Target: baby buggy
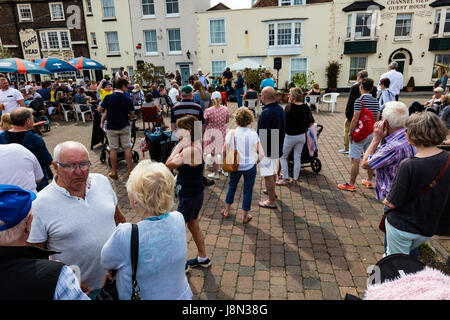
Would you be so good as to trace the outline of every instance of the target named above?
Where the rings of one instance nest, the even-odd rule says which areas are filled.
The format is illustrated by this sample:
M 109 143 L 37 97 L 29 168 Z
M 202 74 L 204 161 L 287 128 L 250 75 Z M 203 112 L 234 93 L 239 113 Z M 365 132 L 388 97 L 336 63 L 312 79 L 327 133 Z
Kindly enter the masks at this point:
M 33 115 L 35 124 L 38 124 L 43 126 L 44 132 L 48 132 L 51 130 L 50 125 L 50 121 L 47 116 L 46 116 L 42 113 L 45 112 L 44 105 L 43 101 L 40 99 L 33 99 L 28 103 L 28 107 L 32 109 L 33 111 Z
M 145 130 L 144 134 L 145 138 L 141 141 L 141 150 L 143 153 L 148 150 L 151 160 L 164 163 L 166 162 L 177 142 L 172 141 L 172 135 L 171 131 L 165 131 L 160 127 L 155 127 L 151 130 Z
M 132 159 L 134 163 L 138 163 L 139 161 L 139 154 L 138 152 L 133 150 L 136 142 L 136 131 L 137 133 L 136 126 L 136 118 L 132 119 L 131 120 L 131 127 Z M 108 139 L 106 133 L 106 120 L 105 123 L 103 130 L 104 134 L 104 140 L 102 149 L 100 157 L 100 161 L 105 164 L 106 158 L 106 154 L 110 155 L 110 149 Z M 117 161 L 120 161 L 125 160 L 125 153 L 122 147 L 120 145 L 117 151 Z M 108 158 L 108 164 L 111 168 L 111 161 L 109 155 Z
M 311 157 L 309 151 L 307 143 L 305 143 L 305 144 L 302 151 L 301 160 L 302 168 L 309 167 L 313 168 L 312 169 L 315 173 L 319 173 L 321 171 L 322 167 L 321 161 L 318 157 L 318 151 L 317 147 L 314 153 L 314 156 Z M 293 152 L 291 152 L 288 158 L 288 164 L 289 176 L 293 178 L 294 161 L 293 156 Z M 317 125 L 317 138 L 319 138 L 319 136 L 323 129 L 323 125 Z M 306 138 L 309 139 L 309 137 Z

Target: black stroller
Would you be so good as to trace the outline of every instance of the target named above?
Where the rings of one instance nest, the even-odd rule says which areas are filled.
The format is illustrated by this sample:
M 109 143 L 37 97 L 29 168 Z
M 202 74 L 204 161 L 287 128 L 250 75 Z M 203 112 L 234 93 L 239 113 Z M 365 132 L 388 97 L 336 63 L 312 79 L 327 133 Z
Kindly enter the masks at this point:
M 44 104 L 42 99 L 33 99 L 33 100 L 29 102 L 28 107 L 32 109 L 33 111 L 34 122 L 37 123 L 42 123 L 45 132 L 49 132 L 51 129 L 50 125 L 50 121 L 48 117 L 44 115 L 45 110 L 44 108 Z
M 131 150 L 132 148 L 132 159 L 134 163 L 138 163 L 139 161 L 139 154 L 138 152 L 133 150 L 136 142 L 136 131 L 137 133 L 136 126 L 136 118 L 132 119 L 131 120 L 131 141 L 132 145 Z M 108 156 L 110 152 L 110 151 L 108 139 L 106 134 L 106 130 L 105 128 L 103 129 L 104 135 L 104 140 L 102 149 L 100 157 L 100 160 L 103 164 L 106 160 L 106 155 L 108 152 Z M 125 160 L 125 153 L 122 147 L 120 145 L 119 148 L 117 152 L 117 161 L 120 161 Z M 111 168 L 111 162 L 110 157 L 108 157 L 108 164 Z M 106 122 L 105 124 L 104 128 L 106 126 Z
M 302 168 L 309 167 L 313 168 L 312 169 L 315 173 L 319 173 L 321 171 L 322 167 L 321 161 L 318 157 L 318 150 L 316 150 L 313 157 L 311 157 L 309 151 L 307 143 L 305 143 L 305 144 L 302 151 L 301 160 Z M 293 157 L 293 152 L 291 152 L 288 158 L 288 163 L 289 177 L 293 177 L 294 162 Z M 318 129 L 317 130 L 317 138 L 319 138 L 319 136 L 323 129 L 323 125 L 317 125 Z
M 165 163 L 169 157 L 172 151 L 176 144 L 176 142 L 172 141 L 172 135 L 171 131 L 165 131 L 160 127 L 155 127 L 150 130 L 145 130 L 144 134 L 145 138 L 145 148 L 141 151 L 148 151 L 151 159 L 153 161 Z

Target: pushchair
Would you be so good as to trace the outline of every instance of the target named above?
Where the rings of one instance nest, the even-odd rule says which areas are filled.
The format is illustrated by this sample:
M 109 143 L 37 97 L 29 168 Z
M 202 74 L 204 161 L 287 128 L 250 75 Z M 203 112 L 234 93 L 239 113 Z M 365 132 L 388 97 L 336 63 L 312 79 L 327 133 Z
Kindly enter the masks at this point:
M 131 119 L 131 139 L 132 147 L 131 145 L 132 155 L 132 159 L 134 163 L 138 163 L 139 161 L 139 154 L 138 152 L 133 150 L 134 146 L 135 146 L 137 133 L 136 124 L 135 124 L 137 119 L 135 119 L 137 118 Z M 103 163 L 107 162 L 106 161 L 106 157 L 107 153 L 110 154 L 110 151 L 108 139 L 106 133 L 106 120 L 105 123 L 103 130 L 104 134 L 104 140 L 102 149 L 100 157 L 100 161 Z M 118 162 L 124 160 L 125 160 L 125 153 L 122 147 L 120 145 L 117 151 L 117 160 Z M 111 161 L 109 155 L 108 158 L 108 164 L 111 168 Z
M 28 103 L 28 107 L 32 109 L 33 111 L 33 115 L 35 124 L 41 125 L 43 126 L 44 132 L 49 132 L 51 129 L 50 125 L 50 121 L 47 116 L 46 116 L 42 113 L 45 112 L 44 105 L 43 101 L 40 99 L 33 99 Z
M 303 168 L 307 167 L 311 167 L 312 169 L 315 173 L 319 173 L 321 171 L 322 167 L 321 161 L 318 157 L 318 150 L 317 148 L 313 156 L 311 158 L 309 151 L 307 143 L 305 143 L 305 144 L 302 151 L 301 160 L 301 167 Z M 289 154 L 288 161 L 288 166 L 289 176 L 293 178 L 294 162 L 293 155 L 293 151 Z M 319 138 L 319 136 L 323 129 L 323 125 L 317 125 L 317 138 Z
M 148 151 L 151 159 L 153 161 L 165 163 L 169 157 L 172 151 L 176 144 L 176 142 L 172 141 L 172 135 L 171 131 L 165 131 L 160 127 L 155 127 L 150 130 L 145 130 L 144 135 L 145 137 L 141 143 L 141 150 L 145 156 L 145 151 Z

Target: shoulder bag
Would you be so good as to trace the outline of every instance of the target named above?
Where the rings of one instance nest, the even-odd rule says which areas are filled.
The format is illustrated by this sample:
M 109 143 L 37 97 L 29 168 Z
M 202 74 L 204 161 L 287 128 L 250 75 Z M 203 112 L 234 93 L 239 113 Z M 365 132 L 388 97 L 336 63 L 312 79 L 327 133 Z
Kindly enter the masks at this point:
M 441 177 L 443 175 L 450 164 L 450 152 L 448 155 L 448 159 L 442 170 L 441 170 L 433 181 L 422 190 L 413 198 L 408 201 L 409 202 L 413 199 L 414 199 L 422 195 L 434 187 Z M 386 232 L 385 225 L 385 221 L 389 213 L 395 209 L 388 209 L 383 215 L 379 224 L 379 229 L 384 232 Z
M 360 98 L 361 104 L 361 112 L 358 123 L 357 127 L 355 129 L 352 134 L 352 138 L 354 142 L 359 142 L 365 139 L 373 132 L 374 128 L 375 120 L 373 115 L 371 111 L 364 107 L 363 101 L 362 97 Z
M 139 293 L 140 288 L 136 280 L 137 265 L 138 261 L 139 241 L 138 225 L 132 223 L 131 244 L 131 249 L 130 251 L 131 255 L 132 277 L 132 291 L 131 300 L 141 300 Z M 105 283 L 100 292 L 96 298 L 96 300 L 119 300 L 118 295 L 116 284 L 116 280 L 112 281 L 112 280 L 107 279 Z M 114 270 L 113 272 L 114 274 L 118 271 Z
M 226 147 L 226 151 L 224 157 L 224 161 L 222 167 L 223 171 L 228 172 L 237 172 L 239 168 L 239 154 L 237 150 L 235 132 L 235 130 L 232 130 L 231 137 L 230 141 L 234 141 L 234 149 L 232 150 L 228 150 L 232 148 L 227 146 Z

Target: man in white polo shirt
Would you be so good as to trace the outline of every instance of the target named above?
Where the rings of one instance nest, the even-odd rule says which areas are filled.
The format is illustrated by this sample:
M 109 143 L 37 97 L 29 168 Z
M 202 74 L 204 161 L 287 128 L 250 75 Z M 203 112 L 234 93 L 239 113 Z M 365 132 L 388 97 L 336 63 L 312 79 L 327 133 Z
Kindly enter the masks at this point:
M 3 105 L 1 112 L 6 113 L 11 113 L 15 109 L 21 106 L 25 107 L 23 95 L 18 90 L 11 88 L 8 79 L 4 77 L 0 77 L 0 105 Z
M 390 82 L 389 90 L 395 95 L 396 101 L 398 101 L 400 92 L 403 88 L 403 83 L 404 81 L 403 74 L 397 71 L 398 66 L 397 62 L 393 61 L 388 65 L 388 69 L 389 71 L 383 74 L 380 78 L 380 80 L 384 78 L 389 78 Z M 377 87 L 378 92 L 382 91 L 381 90 L 379 83 Z
M 100 174 L 89 174 L 90 163 L 87 149 L 81 143 L 68 141 L 55 146 L 53 163 L 56 174 L 52 183 L 38 193 L 37 199 L 33 203 L 33 212 L 34 216 L 30 234 L 27 242 L 33 245 L 43 247 L 45 243 L 48 249 L 62 253 L 53 255 L 51 259 L 59 260 L 67 265 L 74 265 L 80 267 L 82 290 L 94 300 L 102 287 L 104 275 L 108 272 L 101 266 L 100 255 L 102 248 L 118 224 L 127 222 L 117 206 L 117 198 L 107 178 Z

